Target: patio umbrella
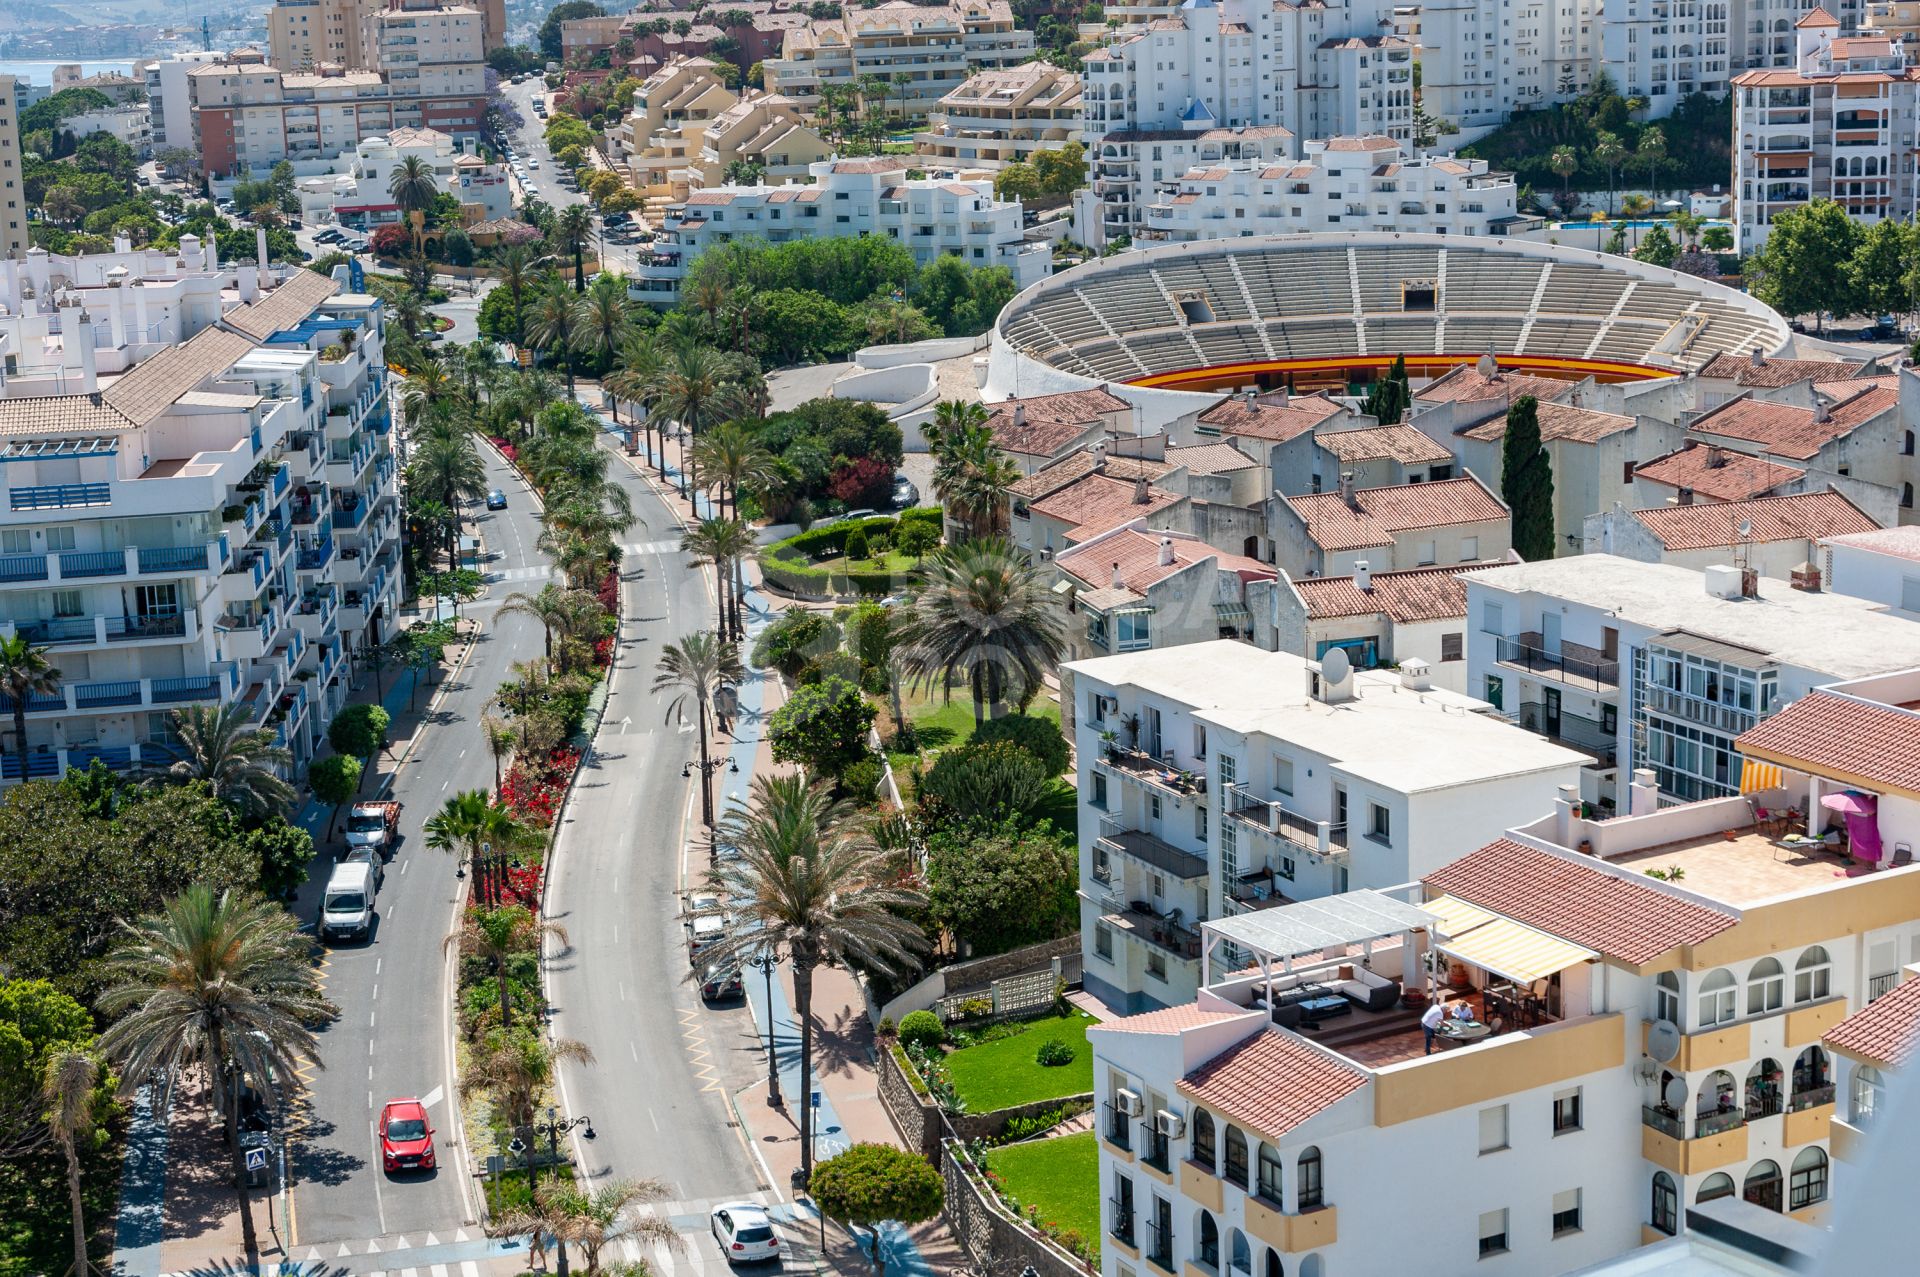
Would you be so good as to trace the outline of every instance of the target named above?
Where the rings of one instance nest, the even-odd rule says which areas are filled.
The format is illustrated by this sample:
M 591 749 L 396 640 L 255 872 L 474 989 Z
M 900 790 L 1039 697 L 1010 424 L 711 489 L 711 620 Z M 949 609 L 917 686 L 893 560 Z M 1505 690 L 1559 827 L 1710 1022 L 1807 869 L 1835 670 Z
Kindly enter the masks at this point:
M 1861 860 L 1876 862 L 1881 858 L 1882 845 L 1876 819 L 1877 799 L 1872 795 L 1851 791 L 1845 791 L 1824 796 L 1821 800 L 1821 807 L 1841 814 L 1847 829 L 1849 849 L 1852 855 Z
M 1821 800 L 1822 807 L 1845 816 L 1871 816 L 1877 813 L 1877 800 L 1875 796 L 1853 791 L 1842 791 L 1823 796 Z

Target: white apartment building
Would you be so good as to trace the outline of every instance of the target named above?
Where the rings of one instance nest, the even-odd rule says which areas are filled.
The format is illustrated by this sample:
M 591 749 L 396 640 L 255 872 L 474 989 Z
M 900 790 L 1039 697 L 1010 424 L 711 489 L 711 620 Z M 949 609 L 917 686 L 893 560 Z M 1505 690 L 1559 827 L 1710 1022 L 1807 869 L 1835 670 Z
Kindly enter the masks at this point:
M 1268 526 L 1276 562 L 1292 576 L 1351 575 L 1363 561 L 1382 573 L 1447 564 L 1468 564 L 1504 556 L 1511 547 L 1510 510 L 1475 476 L 1359 489 L 1344 473 L 1334 491 L 1280 496 L 1268 506 Z M 1320 435 L 1322 441 L 1339 437 Z
M 1301 161 L 1271 165 L 1245 162 L 1191 170 L 1147 207 L 1142 239 L 1188 241 L 1265 234 L 1313 233 L 1338 230 L 1400 231 L 1473 235 L 1502 234 L 1515 218 L 1517 188 L 1510 175 L 1491 173 L 1486 162 L 1443 155 L 1409 156 L 1398 141 L 1383 136 L 1307 140 Z
M 785 30 L 780 57 L 764 59 L 765 88 L 794 100 L 806 111 L 816 110 L 823 86 L 853 86 L 865 74 L 888 76 L 893 87 L 889 108 L 922 117 L 969 76 L 984 69 L 1015 67 L 1033 58 L 1035 34 L 1018 26 L 1007 0 L 955 0 L 948 4 L 915 5 L 905 0 L 888 0 L 872 8 L 847 8 L 842 18 L 813 21 Z
M 1587 518 L 1585 550 L 1701 570 L 1737 559 L 1767 577 L 1787 582 L 1819 564 L 1818 543 L 1833 537 L 1871 533 L 1883 526 L 1837 490 L 1825 489 L 1706 504 L 1664 504 L 1644 509 L 1606 511 Z
M 1751 739 L 1752 793 L 1662 808 L 1651 776 L 1637 781 L 1631 815 L 1586 820 L 1565 794 L 1543 815 L 1393 891 L 1365 891 L 1211 920 L 1200 925 L 1201 991 L 1190 1003 L 1090 1029 L 1100 1127 L 1103 1272 L 1386 1273 L 1414 1264 L 1434 1275 L 1570 1273 L 1687 1230 L 1687 1208 L 1731 1197 L 1814 1226 L 1828 1221 L 1840 1078 L 1822 1038 L 1895 986 L 1920 941 L 1920 868 L 1872 872 L 1823 848 L 1784 852 L 1775 843 L 1786 806 L 1860 788 L 1879 813 L 1855 827 L 1853 848 L 1920 837 L 1908 752 L 1877 750 L 1884 717 L 1904 713 L 1902 739 L 1920 748 L 1913 712 L 1863 703 L 1854 692 L 1814 694 L 1822 718 L 1787 729 L 1797 705 Z M 1471 1027 L 1427 1047 L 1418 1015 L 1434 996 L 1470 1009 Z M 1920 695 L 1911 672 L 1875 699 L 1894 703 Z M 1877 1098 L 1870 1074 L 1859 1085 L 1865 1124 Z
M 1687 801 L 1740 793 L 1738 737 L 1820 685 L 1920 665 L 1920 628 L 1868 600 L 1804 589 L 1728 565 L 1696 570 L 1600 553 L 1467 572 L 1469 689 L 1530 729 L 1589 752 L 1594 764 L 1582 778 L 1581 798 L 1604 811 L 1625 805 L 1620 769 L 1651 769 L 1664 796 Z
M 1254 585 L 1247 590 L 1257 644 L 1317 660 L 1334 648 L 1342 649 L 1355 669 L 1423 666 L 1437 689 L 1467 695 L 1466 635 L 1466 598 L 1458 564 L 1375 573 L 1364 560 L 1350 576 L 1290 577 L 1282 573 L 1272 585 Z
M 1525 0 L 1493 8 L 1467 0 L 1443 0 L 1417 8 L 1425 106 L 1437 118 L 1452 120 L 1464 130 L 1480 130 L 1501 124 L 1513 110 L 1541 106 L 1573 97 L 1590 86 L 1603 0 Z
M 486 95 L 484 17 L 480 8 L 429 0 L 395 0 L 391 5 L 363 10 L 361 43 L 370 69 L 383 73 L 394 96 L 420 98 Z
M 303 219 L 318 223 L 333 222 L 362 227 L 399 221 L 400 211 L 391 194 L 391 173 L 411 157 L 426 163 L 447 192 L 468 209 L 470 222 L 508 217 L 513 207 L 512 189 L 505 166 L 489 164 L 460 146 L 451 136 L 432 129 L 399 128 L 386 135 L 363 139 L 356 147 L 349 172 L 299 179 L 296 184 Z
M 1112 1005 L 1130 1010 L 1187 1004 L 1201 984 L 1205 920 L 1255 916 L 1293 900 L 1317 900 L 1355 888 L 1391 887 L 1446 864 L 1464 846 L 1491 839 L 1510 824 L 1549 809 L 1561 787 L 1574 785 L 1584 757 L 1508 725 L 1483 702 L 1432 688 L 1421 672 L 1350 671 L 1337 679 L 1300 656 L 1220 639 L 1069 663 L 1081 802 L 1081 919 L 1087 987 Z
M 1824 8 L 1814 8 L 1795 24 L 1793 60 L 1734 76 L 1736 240 L 1741 253 L 1757 251 L 1765 242 L 1773 216 L 1814 199 L 1832 199 L 1858 221 L 1911 220 L 1916 212 L 1916 186 L 1908 159 L 1920 83 L 1911 78 L 1905 45 L 1884 35 L 1842 36 L 1840 22 Z
M 1250 635 L 1249 586 L 1274 579 L 1275 569 L 1257 560 L 1223 553 L 1189 532 L 1149 530 L 1145 520 L 1135 520 L 1091 536 L 1052 557 L 1065 590 L 1055 595 L 1066 640 L 1066 659 L 1079 660 L 1117 652 L 1133 652 Z
M 1796 66 L 1795 26 L 1817 10 L 1814 0 L 1739 0 L 1733 3 L 1667 3 L 1662 0 L 1600 0 L 1595 6 L 1602 32 L 1594 54 L 1623 94 L 1647 98 L 1652 119 L 1667 116 L 1688 93 L 1722 95 L 1747 72 Z M 1824 11 L 1836 34 L 1852 34 L 1864 26 L 1865 6 L 1862 0 L 1826 0 Z
M 62 366 L 35 365 L 8 380 L 0 400 L 0 632 L 44 646 L 62 675 L 60 690 L 28 705 L 27 776 L 55 776 L 97 757 L 117 771 L 165 761 L 169 708 L 239 702 L 304 764 L 346 695 L 349 653 L 393 621 L 400 586 L 397 492 L 383 360 L 384 316 L 375 297 L 336 293 L 338 282 L 301 269 L 275 274 L 248 264 L 222 271 L 211 248 L 186 235 L 177 256 L 122 252 L 113 264 L 38 256 L 0 275 L 20 319 L 3 337 L 46 331 L 58 338 Z M 105 335 L 132 365 L 103 369 L 93 342 Z M 20 778 L 20 757 L 10 751 L 1 779 Z M 75 285 L 46 291 L 60 277 Z
M 670 207 L 648 256 L 641 258 L 631 292 L 636 299 L 671 306 L 690 263 L 710 244 L 748 236 L 778 242 L 802 237 L 885 235 L 909 246 L 921 266 L 950 253 L 977 267 L 1005 266 L 1022 289 L 1048 275 L 1052 257 L 1047 243 L 1025 241 L 1020 201 L 996 201 L 990 180 L 908 179 L 906 156 L 821 161 L 808 166 L 812 185 L 720 186 L 692 193 L 684 204 Z
M 144 68 L 152 145 L 157 150 L 173 148 L 195 149 L 194 113 L 189 94 L 189 75 L 196 67 L 223 61 L 227 55 L 213 50 L 197 50 L 173 55 L 149 64 Z
M 0 198 L 6 206 L 0 213 L 0 253 L 11 259 L 23 257 L 29 246 L 27 203 L 25 197 L 14 76 L 0 76 Z
M 1083 136 L 1080 76 L 1038 59 L 1013 68 L 978 72 L 947 94 L 929 116 L 927 129 L 915 136 L 915 150 L 931 164 L 994 171 L 1015 163 L 1029 161 L 1037 151 L 1056 149 Z
M 96 132 L 104 132 L 130 147 L 139 159 L 149 158 L 153 149 L 151 115 L 146 105 L 131 105 L 85 112 L 69 117 L 62 122 L 62 128 L 73 133 L 76 138 L 84 138 Z

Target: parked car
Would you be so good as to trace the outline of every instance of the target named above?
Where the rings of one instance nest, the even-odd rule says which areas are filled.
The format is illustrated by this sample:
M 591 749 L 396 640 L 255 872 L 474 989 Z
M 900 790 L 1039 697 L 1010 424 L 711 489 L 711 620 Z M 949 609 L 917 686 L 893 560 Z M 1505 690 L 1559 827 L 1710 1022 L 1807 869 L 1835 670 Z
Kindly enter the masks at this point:
M 376 890 L 384 886 L 384 869 L 380 848 L 375 845 L 355 845 L 347 848 L 339 863 L 344 865 L 353 864 L 364 864 L 370 868 Z
M 689 963 L 695 966 L 699 965 L 701 955 L 725 938 L 731 928 L 729 916 L 718 913 L 708 913 L 689 918 L 684 924 L 687 940 Z
M 314 237 L 316 243 L 337 243 L 342 237 L 342 233 L 336 228 L 329 227 L 318 232 Z
M 631 214 L 623 211 L 617 211 L 612 213 L 605 214 L 602 219 L 604 225 L 610 227 L 623 226 L 631 222 Z
M 503 510 L 507 508 L 508 503 L 504 492 L 497 488 L 492 490 L 487 494 L 486 503 L 487 510 Z
M 711 1210 L 710 1221 L 713 1233 L 730 1263 L 772 1260 L 779 1257 L 779 1242 L 771 1220 L 762 1207 L 747 1200 L 719 1204 Z
M 892 493 L 892 503 L 897 508 L 906 508 L 919 504 L 920 494 L 917 488 L 904 473 L 896 473 Z
M 708 966 L 703 974 L 701 989 L 702 998 L 709 1001 L 716 1001 L 741 997 L 744 993 L 741 971 L 737 966 L 716 963 Z
M 403 1170 L 436 1170 L 436 1158 L 433 1145 L 433 1131 L 424 1106 L 417 1098 L 389 1100 L 381 1111 L 378 1128 L 384 1172 L 391 1174 Z

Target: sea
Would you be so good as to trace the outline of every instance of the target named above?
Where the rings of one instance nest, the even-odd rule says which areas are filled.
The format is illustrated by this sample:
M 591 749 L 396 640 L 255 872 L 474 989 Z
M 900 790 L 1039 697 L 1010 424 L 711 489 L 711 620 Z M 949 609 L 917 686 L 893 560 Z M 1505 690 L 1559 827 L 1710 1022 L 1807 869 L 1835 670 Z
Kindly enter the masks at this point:
M 0 60 L 0 75 L 10 75 L 31 84 L 51 86 L 53 79 L 53 73 L 56 66 L 68 64 L 69 60 Z M 81 75 L 86 76 L 111 73 L 131 75 L 135 61 L 128 60 L 80 61 Z

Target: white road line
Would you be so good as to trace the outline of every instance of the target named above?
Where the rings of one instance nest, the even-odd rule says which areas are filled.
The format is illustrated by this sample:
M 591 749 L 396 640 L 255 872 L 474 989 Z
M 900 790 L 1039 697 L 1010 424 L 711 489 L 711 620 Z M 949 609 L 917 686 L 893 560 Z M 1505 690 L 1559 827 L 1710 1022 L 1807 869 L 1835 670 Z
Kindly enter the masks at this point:
M 637 1049 L 634 1044 L 630 1041 L 629 1045 L 630 1053 L 635 1063 L 638 1063 L 638 1056 Z

